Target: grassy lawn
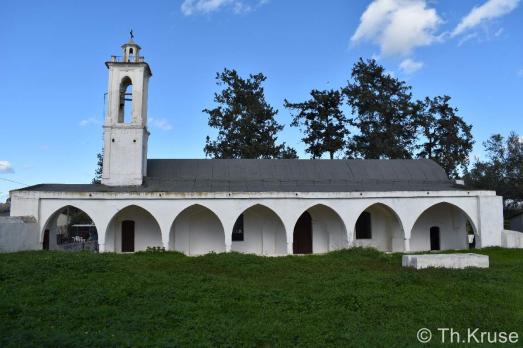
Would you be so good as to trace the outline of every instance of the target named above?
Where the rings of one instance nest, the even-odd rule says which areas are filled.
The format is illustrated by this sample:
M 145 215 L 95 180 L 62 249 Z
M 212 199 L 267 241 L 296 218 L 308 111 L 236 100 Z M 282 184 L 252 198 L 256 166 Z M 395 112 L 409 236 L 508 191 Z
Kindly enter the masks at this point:
M 401 268 L 401 254 L 389 255 L 366 249 L 355 249 L 314 256 L 267 258 L 232 253 L 189 258 L 176 253 L 96 254 L 83 253 L 29 252 L 0 255 L 0 347 L 41 346 L 111 347 L 118 346 L 361 346 L 398 347 L 419 346 L 415 333 L 422 327 L 430 328 L 436 336 L 438 326 L 466 332 L 466 328 L 479 328 L 484 331 L 518 331 L 520 339 L 516 346 L 523 346 L 523 250 L 509 250 L 494 248 L 477 251 L 490 256 L 491 268 L 487 270 L 472 269 L 458 270 L 431 269 L 419 271 Z M 435 340 L 439 347 L 439 335 Z

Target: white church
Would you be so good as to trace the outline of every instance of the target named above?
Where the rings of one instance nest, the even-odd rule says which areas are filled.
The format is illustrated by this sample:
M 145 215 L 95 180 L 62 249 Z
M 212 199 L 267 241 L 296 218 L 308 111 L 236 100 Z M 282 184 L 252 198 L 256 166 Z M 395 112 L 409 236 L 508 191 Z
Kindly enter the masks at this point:
M 441 167 L 429 160 L 280 160 L 148 159 L 147 99 L 151 69 L 140 54 L 140 47 L 132 39 L 122 46 L 122 57 L 113 56 L 106 64 L 109 71 L 108 104 L 104 125 L 104 156 L 102 184 L 41 184 L 11 191 L 11 216 L 32 217 L 38 227 L 38 248 L 51 249 L 59 248 L 68 219 L 65 215 L 71 209 L 88 217 L 88 221 L 71 225 L 83 233 L 66 237 L 74 243 L 93 239 L 99 252 L 132 252 L 154 247 L 195 255 L 235 251 L 269 256 L 320 253 L 359 246 L 373 247 L 385 252 L 399 252 L 478 248 L 500 245 L 503 226 L 502 199 L 492 191 L 469 190 L 463 185 L 450 181 Z M 124 118 L 127 101 L 132 105 L 130 121 Z

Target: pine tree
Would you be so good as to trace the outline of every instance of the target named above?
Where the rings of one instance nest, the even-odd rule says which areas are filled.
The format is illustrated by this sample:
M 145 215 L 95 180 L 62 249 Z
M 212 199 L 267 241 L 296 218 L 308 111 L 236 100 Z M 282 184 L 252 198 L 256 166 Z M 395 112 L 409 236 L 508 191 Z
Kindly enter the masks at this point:
M 469 155 L 472 150 L 474 142 L 471 132 L 472 126 L 466 123 L 461 117 L 457 115 L 458 109 L 454 108 L 449 105 L 450 97 L 446 96 L 438 96 L 431 99 L 426 97 L 424 101 L 419 103 L 421 112 L 418 120 L 423 138 L 421 146 L 421 150 L 418 155 L 419 157 L 431 159 L 435 161 L 444 168 L 448 176 L 453 177 L 459 176 L 459 169 L 466 170 L 469 160 Z
M 472 166 L 471 170 L 465 175 L 465 181 L 467 185 L 478 189 L 491 190 L 495 190 L 497 194 L 503 196 L 505 209 L 521 209 L 523 206 L 523 142 L 521 137 L 515 132 L 511 132 L 506 139 L 501 134 L 494 134 L 483 144 L 487 159 L 482 161 L 478 159 Z
M 305 136 L 302 140 L 307 145 L 306 152 L 310 153 L 312 158 L 321 158 L 324 153 L 328 153 L 330 158 L 333 159 L 335 154 L 339 151 L 344 149 L 346 140 L 345 139 L 349 132 L 346 127 L 347 119 L 341 109 L 343 102 L 342 94 L 338 91 L 333 90 L 325 91 L 312 90 L 310 94 L 312 98 L 304 102 L 298 103 L 291 103 L 285 99 L 285 107 L 292 110 L 296 110 L 291 126 L 300 127 L 304 127 L 303 132 Z
M 212 109 L 202 110 L 209 115 L 209 126 L 218 130 L 218 136 L 213 140 L 207 136 L 204 150 L 207 156 L 215 158 L 262 158 L 266 159 L 273 158 L 296 158 L 296 151 L 286 146 L 285 143 L 277 144 L 277 135 L 285 126 L 278 124 L 274 118 L 278 112 L 266 102 L 262 85 L 266 78 L 262 73 L 251 75 L 246 79 L 241 78 L 235 70 L 224 69 L 224 71 L 216 75 L 217 85 L 224 87 L 221 92 L 215 94 L 214 100 L 218 105 Z
M 359 129 L 359 134 L 354 135 L 348 145 L 347 155 L 351 157 L 371 159 L 403 159 L 412 158 L 416 147 L 417 127 L 416 123 L 418 104 L 412 101 L 411 88 L 404 82 L 386 73 L 383 67 L 374 60 L 365 61 L 361 59 L 352 67 L 352 80 L 342 91 L 347 97 L 347 101 L 353 112 L 354 118 L 350 124 Z
M 97 166 L 95 170 L 95 176 L 92 180 L 92 184 L 101 184 L 101 181 L 103 169 L 103 159 L 104 153 L 102 148 L 102 152 L 98 153 L 97 156 Z

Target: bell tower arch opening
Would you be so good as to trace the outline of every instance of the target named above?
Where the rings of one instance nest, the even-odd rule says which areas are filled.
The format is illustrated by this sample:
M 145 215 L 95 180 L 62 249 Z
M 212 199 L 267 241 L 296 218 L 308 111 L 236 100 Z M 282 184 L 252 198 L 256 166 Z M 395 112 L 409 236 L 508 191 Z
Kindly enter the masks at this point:
M 130 123 L 133 118 L 133 107 L 132 103 L 133 101 L 133 88 L 131 79 L 126 76 L 122 80 L 120 86 L 120 100 L 118 118 L 118 123 Z

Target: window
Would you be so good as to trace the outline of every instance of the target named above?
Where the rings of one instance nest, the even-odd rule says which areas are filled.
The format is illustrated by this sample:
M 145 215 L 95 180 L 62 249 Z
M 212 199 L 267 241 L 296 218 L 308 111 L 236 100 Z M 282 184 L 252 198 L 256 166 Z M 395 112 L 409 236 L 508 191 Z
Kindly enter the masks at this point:
M 356 223 L 356 239 L 372 239 L 371 220 L 371 214 L 368 212 L 363 212 L 359 217 Z
M 232 237 L 232 241 L 244 241 L 244 218 L 243 214 L 241 214 L 236 221 L 233 228 Z

